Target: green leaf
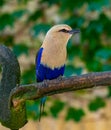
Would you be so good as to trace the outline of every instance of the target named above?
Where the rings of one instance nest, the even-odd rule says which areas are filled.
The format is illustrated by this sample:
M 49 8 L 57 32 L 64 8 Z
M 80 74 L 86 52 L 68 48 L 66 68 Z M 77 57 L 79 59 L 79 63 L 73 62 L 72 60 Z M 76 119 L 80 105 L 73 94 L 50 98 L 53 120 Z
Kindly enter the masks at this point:
M 75 8 L 80 7 L 83 5 L 84 1 L 85 0 L 80 1 L 74 0 L 64 0 L 62 1 L 61 2 L 61 6 L 60 11 L 63 12 L 67 10 L 70 11 L 71 14 L 73 12 Z M 73 5 L 73 3 L 74 3 L 74 4 Z M 75 5 L 75 3 L 76 3 L 76 4 Z
M 5 4 L 5 0 L 0 0 L 0 7 L 4 5 Z
M 69 76 L 73 74 L 74 72 L 74 66 L 72 65 L 67 65 L 65 68 L 65 73 L 64 74 L 65 76 Z
M 98 37 L 99 34 L 100 35 L 101 34 L 103 30 L 103 26 L 101 22 L 102 21 L 96 20 L 92 20 L 89 24 L 86 31 L 87 31 L 87 34 L 90 34 L 90 37 Z M 93 35 L 91 35 L 92 32 Z M 98 35 L 97 35 L 97 34 L 98 34 Z
M 33 36 L 35 37 L 41 32 L 45 33 L 49 30 L 50 26 L 51 25 L 45 24 L 37 24 L 33 26 L 31 30 Z
M 103 6 L 107 6 L 108 7 L 110 3 L 110 1 L 108 0 L 95 0 L 90 2 L 88 7 L 88 11 L 93 10 L 99 10 L 99 11 L 103 9 L 101 7 Z
M 53 104 L 50 109 L 50 111 L 53 117 L 57 118 L 59 113 L 63 108 L 65 104 L 62 102 L 58 100 L 55 100 Z
M 49 6 L 52 6 L 54 4 L 59 4 L 60 2 L 60 0 L 40 0 L 40 3 L 46 3 L 47 2 Z
M 111 36 L 111 32 L 109 26 L 110 28 L 111 23 L 111 19 L 103 13 L 101 13 L 99 17 L 99 20 L 102 25 L 103 25 L 103 29 L 104 31 L 102 32 L 105 32 L 107 36 Z
M 39 102 L 37 101 L 27 101 L 26 104 L 26 109 L 27 107 L 26 111 L 27 109 L 27 114 L 28 118 L 30 118 L 34 120 L 37 120 L 39 116 Z
M 110 71 L 111 69 L 111 64 L 107 63 L 108 64 L 104 64 L 102 68 L 102 71 Z
M 18 4 L 26 4 L 31 0 L 17 0 Z
M 66 116 L 66 120 L 75 120 L 73 121 L 79 122 L 85 114 L 84 110 L 80 108 L 80 109 L 70 107 L 69 109 L 68 107 L 67 115 Z
M 75 44 L 74 45 L 71 41 L 70 39 L 67 46 L 68 60 L 72 61 L 73 60 L 75 56 L 80 56 L 81 54 L 80 45 Z
M 95 56 L 97 57 L 95 58 L 98 58 L 106 60 L 111 59 L 111 49 L 107 49 L 103 48 L 104 49 L 101 49 L 97 51 Z
M 108 89 L 108 97 L 111 97 L 111 86 L 109 86 Z
M 80 67 L 75 67 L 72 65 L 67 65 L 65 68 L 65 73 L 64 74 L 66 77 L 74 74 L 79 75 L 82 73 L 82 68 Z
M 100 109 L 101 108 L 105 107 L 106 105 L 105 101 L 101 98 L 99 97 L 97 97 L 97 98 L 93 100 L 89 103 L 88 107 L 90 111 L 96 111 Z
M 102 71 L 102 67 L 103 67 L 99 60 L 93 60 L 92 58 L 92 61 L 88 61 L 86 64 L 86 68 L 87 66 L 88 70 L 93 71 L 99 71 L 97 72 Z
M 35 81 L 35 65 L 31 65 L 33 66 L 30 66 L 30 69 L 25 71 L 22 75 L 21 78 L 22 81 L 20 81 L 24 84 L 29 83 L 31 83 Z
M 72 14 L 71 17 L 65 20 L 64 23 L 69 25 L 73 28 L 77 28 L 75 27 L 80 28 L 81 28 L 81 27 L 85 21 L 86 20 L 82 17 L 77 16 L 79 17 L 74 17 Z
M 43 13 L 42 10 L 37 10 L 32 14 L 30 15 L 27 21 L 27 22 L 32 21 L 36 21 L 38 18 L 42 17 Z
M 14 36 L 12 35 L 7 36 L 6 38 L 1 36 L 0 38 L 0 42 L 7 46 L 13 46 L 15 44 L 14 41 Z
M 15 19 L 20 18 L 26 13 L 26 10 L 24 8 L 23 10 L 21 9 L 22 10 L 17 10 L 12 13 L 12 15 Z
M 7 13 L 3 13 L 5 14 L 0 15 L 0 30 L 1 32 L 4 28 L 5 29 L 6 26 L 8 26 L 12 27 L 14 23 L 14 19 L 12 15 Z
M 29 48 L 24 44 L 18 44 L 13 47 L 13 51 L 17 57 L 21 55 L 21 54 L 25 54 L 28 55 L 28 52 Z

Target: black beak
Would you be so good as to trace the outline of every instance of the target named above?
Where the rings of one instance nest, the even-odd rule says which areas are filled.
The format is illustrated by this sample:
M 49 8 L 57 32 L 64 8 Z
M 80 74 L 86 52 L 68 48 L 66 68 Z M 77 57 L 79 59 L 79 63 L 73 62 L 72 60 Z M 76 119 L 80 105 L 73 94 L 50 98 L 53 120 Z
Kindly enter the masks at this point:
M 73 29 L 71 30 L 67 33 L 73 34 L 80 33 L 80 30 L 78 29 Z

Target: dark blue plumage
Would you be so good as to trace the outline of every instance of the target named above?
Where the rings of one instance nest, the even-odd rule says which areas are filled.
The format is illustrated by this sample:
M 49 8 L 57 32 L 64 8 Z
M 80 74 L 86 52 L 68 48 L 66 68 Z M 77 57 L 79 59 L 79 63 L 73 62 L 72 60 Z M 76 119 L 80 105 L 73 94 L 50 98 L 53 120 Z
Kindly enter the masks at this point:
M 36 59 L 36 76 L 37 82 L 42 82 L 44 80 L 51 80 L 56 78 L 60 76 L 63 76 L 65 67 L 65 65 L 62 66 L 58 68 L 51 69 L 51 68 L 47 66 L 42 64 L 41 62 L 42 54 L 44 50 L 43 48 L 40 48 L 37 54 Z M 40 116 L 41 118 L 41 114 L 42 110 L 41 109 L 44 109 L 44 105 L 46 100 L 46 97 L 43 97 L 41 100 L 40 111 Z

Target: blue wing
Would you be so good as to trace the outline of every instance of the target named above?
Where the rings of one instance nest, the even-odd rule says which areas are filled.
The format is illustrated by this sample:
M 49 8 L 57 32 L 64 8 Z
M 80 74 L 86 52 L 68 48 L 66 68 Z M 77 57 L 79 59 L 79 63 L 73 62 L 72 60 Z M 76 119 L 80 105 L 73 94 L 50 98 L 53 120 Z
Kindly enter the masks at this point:
M 65 65 L 61 66 L 62 67 L 52 69 L 49 67 L 42 64 L 41 61 L 42 56 L 43 48 L 40 48 L 37 54 L 36 59 L 36 76 L 37 82 L 42 82 L 43 80 L 47 80 L 48 79 L 49 80 L 54 79 L 60 76 L 63 76 L 65 68 Z M 45 100 L 46 102 L 46 97 L 44 97 L 41 99 L 40 110 L 40 116 L 39 121 L 41 117 L 42 110 L 44 110 Z
M 36 78 L 38 82 L 44 81 L 40 78 L 41 76 L 40 72 L 39 74 L 39 69 L 42 55 L 43 48 L 40 48 L 36 56 L 36 62 L 35 60 L 36 64 Z

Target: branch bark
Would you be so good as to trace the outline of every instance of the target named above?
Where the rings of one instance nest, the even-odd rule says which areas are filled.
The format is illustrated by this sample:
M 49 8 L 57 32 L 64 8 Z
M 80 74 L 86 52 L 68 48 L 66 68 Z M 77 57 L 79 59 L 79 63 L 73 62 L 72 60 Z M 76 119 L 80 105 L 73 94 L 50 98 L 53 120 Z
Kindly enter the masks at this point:
M 38 99 L 44 96 L 50 96 L 54 94 L 57 94 L 65 92 L 74 91 L 82 89 L 86 89 L 100 86 L 103 87 L 103 86 L 107 86 L 111 85 L 111 71 L 106 71 L 108 72 L 96 72 L 82 75 L 78 76 L 74 76 L 66 78 L 65 77 L 60 79 L 50 80 L 50 81 L 48 80 L 41 83 L 37 83 L 25 85 L 20 85 L 20 86 L 13 89 L 10 96 L 12 98 L 10 98 L 12 102 L 14 107 L 16 107 L 18 104 L 27 100 L 33 100 Z

